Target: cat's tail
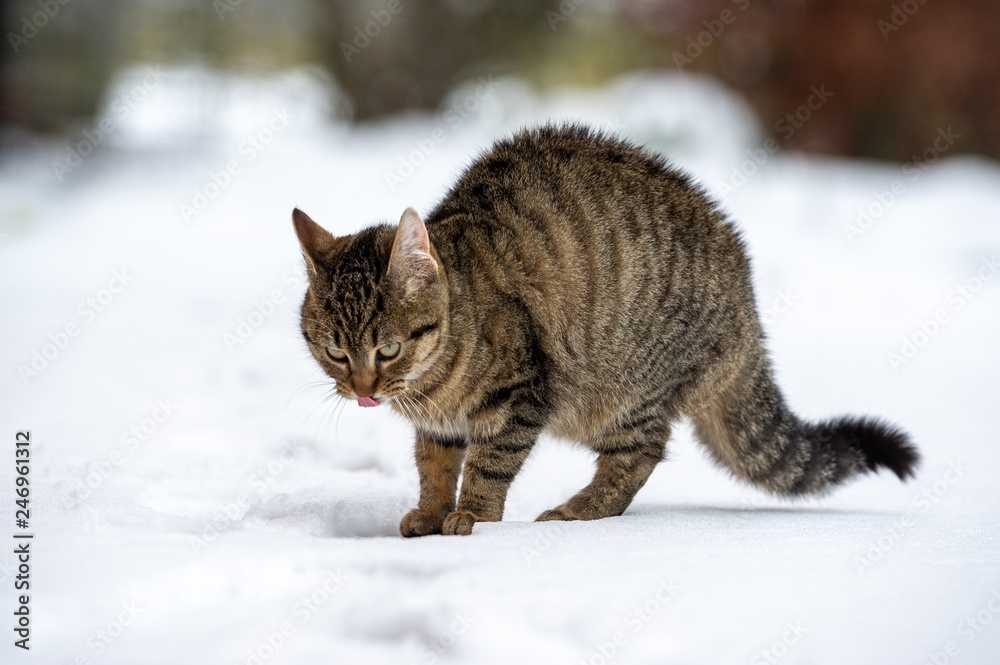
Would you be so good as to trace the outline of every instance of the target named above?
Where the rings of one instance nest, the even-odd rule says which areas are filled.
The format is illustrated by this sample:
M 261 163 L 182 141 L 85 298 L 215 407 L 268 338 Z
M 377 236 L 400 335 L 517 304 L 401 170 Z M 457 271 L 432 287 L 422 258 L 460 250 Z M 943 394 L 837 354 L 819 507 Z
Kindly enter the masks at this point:
M 714 458 L 742 479 L 776 494 L 794 496 L 821 494 L 857 475 L 887 468 L 902 480 L 912 477 L 919 460 L 919 454 L 904 431 L 875 418 L 840 417 L 816 424 L 801 421 L 787 407 L 774 381 L 767 357 L 762 354 L 723 389 L 715 393 L 692 414 L 698 438 L 709 448 Z

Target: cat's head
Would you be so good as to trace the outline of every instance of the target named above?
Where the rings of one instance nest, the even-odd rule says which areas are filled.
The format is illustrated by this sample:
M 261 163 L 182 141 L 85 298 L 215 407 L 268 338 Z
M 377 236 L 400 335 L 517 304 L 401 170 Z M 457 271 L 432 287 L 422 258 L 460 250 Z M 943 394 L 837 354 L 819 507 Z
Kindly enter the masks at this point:
M 352 236 L 334 237 L 301 211 L 293 210 L 293 221 L 307 266 L 309 285 L 301 311 L 301 329 L 311 352 L 327 374 L 336 380 L 336 390 L 341 396 L 367 407 L 406 393 L 412 383 L 429 370 L 441 355 L 449 327 L 449 301 L 446 277 L 421 219 L 412 208 L 404 212 L 397 228 L 382 225 L 368 228 Z

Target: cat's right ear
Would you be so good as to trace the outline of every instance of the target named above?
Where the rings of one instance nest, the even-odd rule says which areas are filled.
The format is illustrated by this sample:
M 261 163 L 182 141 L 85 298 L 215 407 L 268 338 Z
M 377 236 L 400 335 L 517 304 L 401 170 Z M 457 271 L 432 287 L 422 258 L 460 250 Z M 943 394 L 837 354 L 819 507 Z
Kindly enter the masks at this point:
M 431 253 L 430 243 L 426 227 L 416 211 L 409 207 L 403 214 L 396 232 L 391 252 L 388 271 L 391 279 L 401 288 L 407 297 L 419 291 L 438 278 L 438 265 Z
M 316 263 L 320 257 L 327 253 L 334 244 L 336 239 L 335 237 L 312 220 L 308 215 L 295 207 L 292 214 L 293 224 L 300 243 L 310 276 L 316 275 Z

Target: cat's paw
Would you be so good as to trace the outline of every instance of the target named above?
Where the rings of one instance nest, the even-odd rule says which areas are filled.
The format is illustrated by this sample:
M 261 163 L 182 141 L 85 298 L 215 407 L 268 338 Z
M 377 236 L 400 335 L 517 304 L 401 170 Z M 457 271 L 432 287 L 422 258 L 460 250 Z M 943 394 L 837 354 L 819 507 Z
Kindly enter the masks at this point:
M 443 535 L 471 535 L 473 526 L 477 520 L 477 516 L 473 512 L 459 510 L 451 513 L 445 518 L 442 530 Z
M 546 510 L 537 517 L 535 521 L 537 522 L 546 521 L 568 521 L 577 520 L 578 518 L 562 508 L 556 508 L 554 509 Z
M 412 537 L 429 535 L 442 533 L 442 526 L 444 522 L 444 518 L 441 514 L 432 513 L 415 508 L 408 512 L 401 521 L 399 529 L 402 536 L 407 537 Z

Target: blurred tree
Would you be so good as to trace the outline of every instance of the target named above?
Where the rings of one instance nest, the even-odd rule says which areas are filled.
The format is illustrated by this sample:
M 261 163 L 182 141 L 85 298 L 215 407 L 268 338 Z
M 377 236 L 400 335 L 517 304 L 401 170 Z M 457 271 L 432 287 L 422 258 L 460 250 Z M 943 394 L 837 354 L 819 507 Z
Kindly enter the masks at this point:
M 908 160 L 933 144 L 937 131 L 950 129 L 960 137 L 950 151 L 974 151 L 1000 157 L 1000 63 L 993 40 L 1000 29 L 1000 4 L 993 0 L 622 0 L 282 0 L 78 0 L 66 3 L 12 0 L 0 12 L 6 44 L 0 63 L 0 122 L 44 130 L 63 130 L 74 123 L 89 122 L 114 71 L 133 62 L 196 63 L 233 70 L 267 71 L 320 61 L 333 73 L 353 104 L 355 120 L 363 121 L 413 109 L 435 109 L 458 83 L 481 76 L 515 75 L 539 85 L 593 85 L 636 67 L 713 74 L 740 90 L 758 110 L 765 124 L 784 146 L 838 154 Z
M 41 3 L 37 0 L 16 0 L 3 7 L 6 64 L 0 71 L 0 121 L 29 127 L 37 131 L 60 131 L 75 123 L 89 123 L 101 103 L 103 93 L 116 70 L 137 62 L 188 63 L 236 69 L 274 70 L 316 59 L 313 42 L 309 41 L 312 0 L 286 0 L 280 4 L 262 0 L 95 0 Z
M 503 2 L 488 0 L 438 0 L 418 2 L 411 0 L 373 0 L 365 2 L 321 2 L 324 20 L 317 25 L 317 41 L 323 45 L 323 62 L 333 71 L 352 99 L 356 119 L 363 120 L 411 109 L 436 107 L 450 89 L 465 79 L 492 74 L 508 74 L 520 71 L 532 52 L 540 56 L 538 44 L 553 33 L 544 14 L 558 7 L 558 0 L 508 0 Z
M 92 116 L 110 76 L 117 65 L 115 43 L 120 33 L 117 19 L 124 0 L 93 0 L 83 3 L 43 3 L 21 0 L 9 3 L 3 9 L 5 28 L 3 35 L 6 60 L 0 73 L 3 79 L 4 101 L 1 118 L 6 122 L 27 125 L 35 129 L 48 130 L 59 128 L 70 118 Z
M 680 0 L 670 3 L 631 2 L 623 14 L 638 26 L 670 26 L 674 34 L 663 37 L 659 62 L 666 67 L 676 67 L 676 54 L 697 54 L 684 69 L 714 73 L 735 86 L 757 107 L 766 125 L 786 146 L 838 154 L 909 160 L 931 147 L 941 129 L 960 134 L 953 151 L 976 151 L 1000 157 L 1000 60 L 994 40 L 1000 31 L 1000 4 L 993 0 L 953 0 L 947 3 L 918 0 Z M 831 94 L 818 109 L 798 113 L 808 121 L 777 125 L 808 101 L 813 89 L 823 86 Z

